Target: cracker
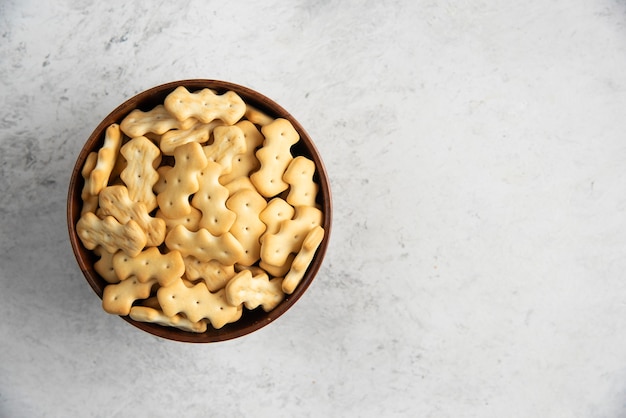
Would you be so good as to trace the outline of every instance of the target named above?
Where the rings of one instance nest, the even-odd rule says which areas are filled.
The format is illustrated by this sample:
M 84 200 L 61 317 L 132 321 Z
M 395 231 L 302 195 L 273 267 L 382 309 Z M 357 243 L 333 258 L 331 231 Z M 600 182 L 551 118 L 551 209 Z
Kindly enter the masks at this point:
M 206 262 L 201 261 L 192 256 L 184 257 L 185 271 L 185 275 L 187 279 L 194 281 L 200 279 L 204 281 L 209 291 L 214 292 L 223 288 L 226 284 L 235 274 L 235 270 L 233 265 L 225 265 L 215 260 L 211 260 Z
M 162 219 L 151 217 L 144 203 L 131 200 L 127 187 L 119 185 L 108 186 L 102 190 L 99 196 L 99 201 L 101 212 L 104 216 L 114 216 L 121 224 L 126 224 L 131 220 L 135 221 L 141 228 L 144 232 L 146 237 L 146 246 L 158 246 L 164 242 L 166 231 L 166 224 Z
M 269 124 L 275 120 L 264 112 L 253 106 L 249 104 L 246 104 L 246 109 L 244 117 L 251 122 L 257 125 L 263 126 Z
M 185 271 L 185 265 L 179 251 L 171 251 L 162 255 L 158 248 L 152 247 L 143 251 L 135 257 L 130 257 L 123 253 L 119 252 L 113 257 L 112 263 L 116 275 L 120 280 L 124 280 L 131 276 L 135 277 L 141 282 L 146 282 L 152 280 L 157 280 L 160 286 L 167 286 L 177 279 L 181 278 Z
M 197 122 L 192 118 L 181 121 L 168 112 L 164 105 L 159 104 L 152 109 L 146 112 L 139 109 L 135 109 L 128 114 L 122 121 L 120 125 L 122 131 L 131 138 L 144 136 L 150 133 L 160 135 L 172 129 L 188 129 Z
M 186 331 L 196 333 L 204 333 L 207 329 L 207 323 L 204 321 L 193 322 L 181 315 L 167 316 L 160 310 L 144 306 L 133 306 L 130 310 L 129 315 L 131 319 L 141 322 L 154 323 L 162 326 L 173 327 Z
M 313 161 L 303 156 L 296 156 L 290 163 L 283 176 L 283 180 L 290 185 L 289 192 L 285 200 L 292 206 L 315 206 L 319 186 L 313 179 L 316 169 Z
M 125 316 L 129 314 L 132 305 L 135 301 L 149 297 L 152 289 L 156 285 L 156 280 L 146 282 L 142 282 L 134 277 L 131 277 L 116 284 L 110 284 L 106 285 L 103 291 L 102 302 L 102 306 L 105 311 L 111 314 L 115 314 Z
M 234 159 L 237 155 L 246 152 L 246 143 L 243 131 L 237 126 L 219 126 L 214 129 L 213 135 L 214 139 L 212 144 L 203 147 L 204 152 L 207 159 L 219 163 L 223 168 L 223 174 L 227 174 L 231 172 Z
M 191 322 L 197 322 L 203 319 L 208 319 L 215 329 L 219 329 L 228 323 L 236 321 L 242 316 L 242 306 L 233 306 L 227 302 L 223 289 L 211 294 L 203 281 L 191 287 L 187 287 L 181 278 L 169 286 L 159 288 L 157 292 L 157 297 L 164 314 L 171 317 L 177 314 L 184 314 Z
M 229 231 L 237 216 L 235 212 L 225 206 L 229 195 L 228 189 L 220 184 L 219 178 L 223 171 L 223 167 L 219 164 L 212 161 L 208 161 L 206 166 L 200 171 L 198 177 L 199 185 L 199 189 L 194 195 L 191 201 L 191 205 L 202 212 L 202 216 L 199 222 L 199 227 L 207 229 L 212 235 L 220 235 Z
M 153 191 L 153 187 L 160 177 L 154 166 L 156 161 L 160 161 L 161 155 L 159 148 L 143 135 L 132 139 L 121 147 L 120 153 L 127 162 L 125 168 L 121 171 L 120 176 L 127 188 L 130 199 L 136 202 L 144 202 L 149 213 L 157 207 L 156 197 Z
M 270 200 L 267 205 L 259 215 L 260 220 L 266 225 L 266 231 L 260 238 L 261 243 L 265 235 L 274 234 L 278 232 L 283 221 L 292 219 L 295 213 L 295 208 L 281 198 L 277 197 Z
M 266 263 L 276 266 L 280 266 L 285 264 L 290 253 L 295 253 L 299 251 L 308 232 L 317 226 L 321 225 L 323 216 L 321 211 L 315 207 L 303 206 L 295 207 L 295 217 L 291 220 L 283 221 L 278 232 L 274 234 L 265 235 L 261 248 L 261 259 Z
M 261 165 L 260 169 L 250 175 L 250 179 L 260 193 L 267 198 L 274 197 L 285 190 L 290 186 L 283 179 L 283 175 L 293 157 L 290 149 L 299 139 L 299 135 L 289 121 L 285 119 L 279 118 L 269 124 L 262 127 L 261 129 L 265 139 L 262 147 L 255 153 Z
M 76 228 L 77 233 L 86 249 L 92 250 L 100 244 L 107 252 L 114 253 L 121 250 L 131 257 L 138 255 L 145 246 L 147 241 L 146 235 L 141 227 L 135 221 L 131 220 L 124 224 L 119 223 L 113 216 L 107 216 L 103 219 L 98 218 L 95 214 L 88 212 L 83 214 L 77 223 Z
M 164 155 L 173 155 L 176 147 L 191 142 L 196 142 L 202 144 L 208 141 L 215 127 L 222 125 L 224 123 L 220 120 L 215 120 L 208 123 L 203 123 L 199 122 L 192 126 L 191 128 L 183 130 L 178 129 L 169 131 L 163 134 L 160 139 L 159 146 Z
M 261 274 L 254 276 L 250 270 L 243 270 L 231 279 L 226 286 L 224 291 L 228 302 L 232 305 L 237 306 L 243 304 L 246 308 L 251 310 L 261 306 L 264 311 L 268 312 L 272 310 L 284 299 L 285 295 L 281 287 L 283 278 L 275 278 L 270 280 L 267 274 Z
M 191 93 L 184 86 L 179 86 L 165 98 L 164 103 L 165 108 L 180 121 L 190 118 L 194 118 L 203 123 L 208 123 L 216 119 L 219 119 L 229 125 L 232 125 L 242 118 L 246 109 L 246 105 L 239 95 L 232 91 L 228 91 L 222 95 L 218 95 L 210 89 L 206 88 L 196 92 Z
M 98 158 L 98 153 L 94 151 L 88 154 L 88 155 L 81 171 L 81 175 L 84 180 L 84 185 L 81 194 L 81 198 L 83 201 L 83 206 L 81 210 L 81 214 L 88 212 L 95 212 L 98 206 L 98 195 L 91 195 L 91 179 L 90 177 L 91 173 L 96 166 Z
M 101 190 L 107 185 L 117 158 L 121 146 L 122 138 L 119 124 L 111 124 L 105 131 L 104 143 L 98 152 L 97 162 L 90 174 L 89 193 L 92 196 L 98 195 Z
M 251 172 L 256 170 L 261 166 L 255 154 L 257 149 L 262 145 L 264 138 L 262 134 L 251 121 L 243 120 L 234 125 L 240 128 L 243 134 L 245 143 L 245 151 L 235 156 L 232 161 L 232 167 L 229 173 L 223 175 L 220 179 L 221 184 L 226 184 L 238 178 L 248 178 Z
M 302 247 L 293 260 L 291 267 L 282 284 L 282 290 L 287 294 L 291 294 L 300 282 L 304 275 L 324 237 L 324 230 L 321 226 L 317 226 L 310 231 L 309 231 L 303 242 Z
M 94 253 L 100 257 L 99 260 L 94 263 L 94 270 L 108 283 L 118 283 L 120 280 L 115 273 L 113 266 L 113 258 L 114 254 L 109 252 L 99 246 L 94 249 Z
M 165 186 L 161 192 L 157 194 L 157 202 L 163 214 L 170 218 L 179 218 L 188 214 L 191 212 L 191 206 L 189 202 L 189 197 L 199 190 L 199 185 L 198 176 L 200 172 L 207 164 L 207 159 L 200 144 L 192 142 L 176 148 L 174 156 L 175 160 L 175 165 L 170 169 L 165 172 Z
M 244 254 L 238 261 L 240 264 L 250 266 L 260 259 L 260 238 L 267 226 L 260 220 L 259 215 L 265 208 L 267 204 L 266 200 L 257 191 L 249 189 L 245 189 L 240 191 L 228 198 L 226 205 L 232 212 L 236 214 L 236 218 L 230 230 L 232 234 L 241 244 L 244 249 Z
M 183 225 L 178 225 L 168 233 L 165 239 L 166 246 L 171 250 L 175 250 L 180 251 L 183 257 L 192 256 L 201 261 L 205 261 L 216 260 L 223 264 L 228 265 L 234 264 L 243 257 L 244 253 L 243 247 L 234 237 L 230 232 L 217 236 L 212 235 L 205 229 L 201 228 L 196 232 L 189 231 Z

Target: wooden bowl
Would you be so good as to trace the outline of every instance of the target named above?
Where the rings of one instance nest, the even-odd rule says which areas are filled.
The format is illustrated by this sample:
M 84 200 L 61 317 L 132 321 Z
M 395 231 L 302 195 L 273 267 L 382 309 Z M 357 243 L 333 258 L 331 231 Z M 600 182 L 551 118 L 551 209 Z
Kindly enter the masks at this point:
M 146 111 L 162 103 L 167 95 L 180 85 L 191 91 L 209 87 L 221 94 L 229 90 L 234 91 L 247 103 L 275 118 L 284 118 L 290 121 L 300 136 L 300 141 L 292 147 L 292 155 L 304 155 L 314 161 L 317 169 L 314 179 L 319 185 L 318 202 L 324 214 L 323 224 L 325 236 L 301 282 L 293 293 L 289 295 L 273 310 L 267 313 L 260 308 L 253 310 L 244 309 L 241 319 L 216 330 L 209 325 L 205 333 L 193 333 L 149 323 L 135 321 L 126 316 L 122 318 L 134 326 L 153 335 L 175 341 L 198 343 L 218 342 L 240 337 L 255 331 L 271 323 L 291 308 L 307 289 L 320 269 L 328 245 L 331 228 L 332 211 L 330 186 L 327 174 L 321 157 L 313 142 L 300 123 L 289 113 L 274 101 L 251 89 L 228 82 L 204 79 L 193 79 L 172 82 L 157 86 L 140 93 L 126 101 L 106 116 L 89 137 L 81 150 L 72 173 L 69 186 L 67 206 L 67 220 L 71 245 L 78 264 L 88 283 L 101 299 L 107 282 L 94 270 L 94 264 L 98 258 L 92 251 L 86 249 L 79 238 L 75 229 L 82 207 L 81 192 L 84 182 L 80 172 L 89 153 L 100 148 L 103 144 L 104 132 L 111 123 L 120 123 L 125 116 L 136 108 Z

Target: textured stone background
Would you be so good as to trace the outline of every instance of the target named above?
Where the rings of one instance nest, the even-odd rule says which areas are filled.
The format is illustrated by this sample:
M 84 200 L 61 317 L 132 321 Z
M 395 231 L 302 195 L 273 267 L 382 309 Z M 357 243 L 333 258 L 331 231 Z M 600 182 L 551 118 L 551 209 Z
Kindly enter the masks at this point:
M 3 0 L 0 4 L 0 179 L 0 417 L 110 416 L 229 416 L 606 417 L 626 417 L 626 3 L 617 0 L 497 1 L 247 1 L 128 2 Z M 68 180 L 79 149 L 98 122 L 118 104 L 135 93 L 161 83 L 184 78 L 215 78 L 246 85 L 276 100 L 300 120 L 319 147 L 332 182 L 335 208 L 331 246 L 318 278 L 291 311 L 258 333 L 225 343 L 198 346 L 158 340 L 105 313 L 77 267 L 68 242 L 65 213 Z

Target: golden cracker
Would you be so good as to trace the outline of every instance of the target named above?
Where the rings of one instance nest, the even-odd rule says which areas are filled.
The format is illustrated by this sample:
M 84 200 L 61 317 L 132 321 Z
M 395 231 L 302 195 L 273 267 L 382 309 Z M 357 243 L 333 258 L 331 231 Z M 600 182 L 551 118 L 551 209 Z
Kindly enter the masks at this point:
M 208 161 L 206 166 L 200 171 L 198 177 L 199 185 L 199 189 L 194 195 L 191 201 L 191 205 L 202 212 L 202 216 L 199 223 L 199 227 L 207 229 L 213 235 L 220 235 L 229 231 L 236 218 L 236 213 L 226 207 L 226 202 L 229 196 L 228 189 L 220 184 L 219 178 L 222 173 L 223 169 L 221 165 L 212 161 Z
M 162 191 L 157 194 L 157 202 L 162 212 L 165 216 L 173 219 L 183 217 L 191 212 L 191 206 L 189 202 L 189 197 L 199 190 L 199 185 L 198 176 L 200 172 L 207 164 L 207 159 L 200 144 L 192 142 L 176 148 L 174 156 L 175 162 L 173 168 L 165 171 L 165 186 Z
M 155 247 L 150 247 L 134 257 L 130 257 L 123 253 L 118 252 L 113 258 L 113 267 L 117 277 L 121 280 L 124 280 L 131 276 L 135 277 L 141 282 L 145 282 L 156 279 L 161 286 L 167 286 L 177 279 L 181 278 L 185 271 L 185 266 L 181 254 L 177 251 L 173 251 L 163 254 Z
M 304 240 L 301 248 L 291 264 L 291 268 L 285 277 L 282 283 L 282 290 L 287 294 L 291 294 L 295 289 L 302 279 L 316 252 L 324 237 L 324 229 L 320 226 L 315 226 L 307 235 Z
M 249 189 L 244 189 L 229 197 L 226 203 L 227 208 L 236 214 L 236 218 L 230 230 L 232 234 L 242 246 L 244 249 L 244 254 L 238 261 L 239 264 L 250 266 L 259 260 L 261 247 L 260 238 L 267 226 L 260 220 L 259 215 L 265 208 L 267 204 L 266 200 L 257 191 Z
M 234 126 L 219 126 L 214 129 L 213 135 L 214 139 L 212 143 L 203 147 L 204 153 L 208 160 L 216 162 L 223 167 L 223 174 L 227 174 L 232 171 L 233 161 L 238 154 L 243 154 L 246 150 L 246 143 L 243 131 L 236 125 Z
M 111 124 L 105 131 L 104 143 L 98 152 L 98 156 L 96 165 L 90 173 L 89 191 L 89 195 L 93 196 L 98 195 L 101 190 L 107 185 L 116 161 L 121 146 L 122 138 L 119 124 Z
M 314 182 L 313 178 L 316 169 L 313 161 L 303 156 L 296 156 L 290 163 L 283 176 L 283 180 L 290 185 L 289 190 L 286 200 L 291 206 L 315 206 L 317 193 L 319 188 L 318 184 Z
M 130 310 L 129 315 L 131 319 L 141 322 L 154 323 L 163 326 L 177 328 L 186 331 L 196 333 L 204 333 L 207 329 L 207 323 L 204 321 L 193 322 L 181 315 L 167 316 L 160 310 L 145 306 L 133 306 Z
M 192 118 L 181 121 L 168 112 L 164 105 L 160 104 L 146 112 L 139 109 L 135 109 L 128 114 L 122 121 L 120 125 L 122 131 L 131 138 L 144 136 L 150 133 L 160 135 L 172 129 L 188 129 L 197 122 Z
M 213 90 L 207 88 L 196 92 L 189 92 L 184 86 L 179 86 L 165 98 L 164 103 L 165 108 L 180 121 L 190 118 L 194 118 L 203 123 L 208 123 L 216 119 L 221 120 L 227 124 L 232 125 L 242 118 L 246 110 L 246 106 L 241 97 L 231 90 L 221 95 L 217 95 Z
M 276 266 L 280 266 L 285 264 L 290 253 L 295 253 L 299 251 L 308 232 L 317 226 L 321 225 L 323 216 L 322 212 L 318 208 L 307 206 L 300 206 L 295 208 L 295 215 L 293 219 L 283 221 L 278 232 L 274 234 L 266 235 L 263 239 L 261 250 L 261 259 L 266 263 Z
M 152 289 L 156 284 L 156 280 L 145 282 L 140 282 L 136 277 L 130 277 L 115 284 L 110 284 L 106 285 L 103 291 L 102 306 L 105 311 L 111 314 L 125 316 L 129 314 L 132 304 L 139 299 L 145 299 L 149 297 Z
M 139 254 L 145 246 L 147 241 L 145 233 L 141 227 L 135 221 L 131 220 L 124 224 L 119 223 L 113 216 L 107 216 L 103 219 L 98 218 L 95 214 L 88 212 L 83 214 L 77 223 L 76 228 L 77 233 L 86 249 L 92 250 L 100 244 L 107 252 L 114 253 L 121 250 L 132 257 Z
M 146 246 L 158 246 L 164 242 L 166 231 L 166 224 L 162 219 L 151 217 L 144 203 L 131 200 L 129 196 L 129 192 L 126 186 L 118 185 L 113 186 L 108 186 L 102 190 L 99 196 L 99 203 L 101 212 L 103 216 L 114 216 L 120 223 L 125 224 L 132 220 L 136 222 L 144 232 L 146 236 Z
M 260 169 L 250 175 L 250 179 L 260 193 L 267 198 L 272 198 L 285 190 L 290 186 L 283 179 L 283 175 L 289 164 L 293 158 L 290 149 L 299 139 L 299 135 L 290 122 L 285 119 L 279 118 L 269 124 L 262 127 L 261 130 L 265 138 L 263 145 L 256 153 L 256 155 L 261 164 Z
M 242 246 L 234 237 L 230 232 L 217 236 L 212 235 L 206 229 L 201 228 L 196 232 L 189 231 L 183 225 L 178 225 L 168 233 L 165 239 L 166 246 L 171 250 L 175 250 L 180 251 L 183 257 L 193 256 L 201 261 L 205 261 L 216 260 L 225 265 L 232 265 L 239 261 L 244 255 L 244 250 Z
M 153 187 L 159 179 L 159 175 L 154 166 L 156 161 L 160 161 L 161 155 L 159 148 L 143 135 L 132 139 L 121 147 L 120 152 L 127 162 L 125 168 L 120 172 L 120 177 L 127 187 L 130 199 L 136 202 L 144 202 L 149 213 L 157 207 L 157 202 L 156 197 L 153 191 Z
M 182 280 L 178 280 L 169 286 L 159 288 L 157 292 L 157 298 L 164 314 L 171 317 L 177 314 L 184 314 L 191 322 L 197 322 L 203 319 L 208 319 L 215 329 L 219 329 L 228 323 L 238 320 L 242 314 L 242 306 L 231 306 L 226 300 L 223 289 L 211 294 L 203 281 L 191 287 L 187 287 Z
M 261 274 L 253 276 L 250 270 L 244 270 L 232 278 L 225 287 L 225 293 L 227 301 L 232 305 L 236 306 L 242 304 L 248 309 L 255 309 L 260 305 L 265 312 L 271 311 L 286 297 L 282 289 L 282 278 L 275 278 L 270 280 L 267 274 Z

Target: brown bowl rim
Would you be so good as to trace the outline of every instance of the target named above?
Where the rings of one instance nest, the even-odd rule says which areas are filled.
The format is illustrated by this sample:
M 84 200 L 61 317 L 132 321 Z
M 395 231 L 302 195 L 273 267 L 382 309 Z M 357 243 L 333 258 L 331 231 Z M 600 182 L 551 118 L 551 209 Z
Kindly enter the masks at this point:
M 323 226 L 325 230 L 325 235 L 304 277 L 294 292 L 286 297 L 281 304 L 269 313 L 264 313 L 260 309 L 244 312 L 245 321 L 228 324 L 218 330 L 211 327 L 204 333 L 193 333 L 149 323 L 136 321 L 126 316 L 119 316 L 133 326 L 155 336 L 174 341 L 193 343 L 210 343 L 230 340 L 244 336 L 261 329 L 278 319 L 301 298 L 319 272 L 329 244 L 332 221 L 332 199 L 328 175 L 323 161 L 315 144 L 298 120 L 280 105 L 266 96 L 250 88 L 230 82 L 212 79 L 184 79 L 154 86 L 131 97 L 111 111 L 97 126 L 83 145 L 77 158 L 70 178 L 67 201 L 67 217 L 68 229 L 72 250 L 82 273 L 90 286 L 100 299 L 106 282 L 93 270 L 93 260 L 95 256 L 83 246 L 76 232 L 75 226 L 80 214 L 80 194 L 83 182 L 81 171 L 87 156 L 102 139 L 104 130 L 112 123 L 119 123 L 132 110 L 136 108 L 147 110 L 162 102 L 165 95 L 181 85 L 193 91 L 203 88 L 211 88 L 221 93 L 230 90 L 237 92 L 247 103 L 254 106 L 275 118 L 284 118 L 290 121 L 301 137 L 294 155 L 306 155 L 313 159 L 317 169 L 316 179 L 320 185 L 318 199 L 324 214 Z

